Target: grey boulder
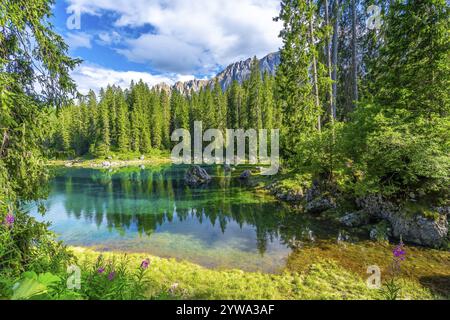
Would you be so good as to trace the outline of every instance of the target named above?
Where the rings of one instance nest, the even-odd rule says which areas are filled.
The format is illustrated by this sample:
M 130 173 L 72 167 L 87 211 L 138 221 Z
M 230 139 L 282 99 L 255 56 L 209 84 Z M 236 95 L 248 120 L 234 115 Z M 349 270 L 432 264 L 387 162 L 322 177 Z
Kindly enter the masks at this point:
M 207 173 L 205 169 L 204 169 L 199 166 L 194 166 L 190 168 L 189 168 L 186 173 L 184 177 L 184 179 L 187 185 L 192 186 L 196 186 L 200 185 L 205 184 L 211 181 L 211 176 Z
M 360 210 L 360 211 L 344 215 L 340 220 L 340 222 L 344 225 L 348 227 L 359 227 L 368 224 L 370 221 L 370 216 L 366 211 L 362 210 Z
M 336 208 L 336 206 L 335 202 L 331 198 L 325 197 L 319 197 L 307 203 L 305 207 L 305 211 L 308 213 L 321 213 L 330 209 L 332 209 Z

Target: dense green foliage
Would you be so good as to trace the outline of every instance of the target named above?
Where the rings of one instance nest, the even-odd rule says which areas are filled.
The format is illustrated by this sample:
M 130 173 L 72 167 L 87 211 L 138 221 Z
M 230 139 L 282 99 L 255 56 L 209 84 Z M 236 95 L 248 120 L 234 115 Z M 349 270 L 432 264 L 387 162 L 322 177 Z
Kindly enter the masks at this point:
M 449 145 L 450 106 L 448 86 L 450 82 L 449 29 L 449 7 L 445 1 L 391 1 L 389 8 L 385 8 L 381 30 L 368 30 L 358 50 L 366 53 L 360 63 L 368 73 L 358 72 L 356 81 L 362 84 L 353 102 L 357 107 L 347 106 L 337 108 L 337 119 L 347 119 L 341 123 L 334 122 L 332 114 L 322 119 L 322 128 L 313 126 L 315 117 L 330 111 L 326 90 L 320 90 L 320 109 L 307 118 L 302 110 L 305 105 L 310 111 L 315 110 L 312 99 L 314 95 L 314 78 L 311 73 L 313 62 L 313 50 L 303 50 L 307 40 L 311 33 L 306 27 L 307 15 L 310 9 L 304 2 L 283 1 L 280 19 L 284 21 L 282 59 L 278 75 L 279 101 L 283 109 L 283 128 L 289 132 L 295 132 L 296 143 L 291 140 L 287 160 L 299 169 L 338 182 L 341 188 L 357 195 L 378 193 L 389 196 L 399 196 L 416 192 L 421 196 L 439 194 L 444 200 L 449 187 L 450 170 Z M 342 80 L 337 76 L 338 89 L 345 88 L 344 92 L 351 92 L 352 82 Z M 298 100 L 303 91 L 310 99 Z M 324 44 L 318 41 L 316 50 L 321 51 Z M 372 1 L 361 1 L 365 9 Z M 338 105 L 342 99 L 335 93 Z M 299 27 L 299 19 L 303 21 L 303 27 Z M 296 108 L 293 101 L 300 101 Z M 349 68 L 358 68 L 350 63 Z M 302 85 L 307 80 L 309 87 Z M 317 10 L 316 17 L 323 11 Z M 347 67 L 344 59 L 344 69 L 343 73 Z M 297 11 L 301 12 L 306 16 L 301 16 Z
M 53 236 L 47 229 L 47 224 L 39 223 L 19 209 L 24 201 L 37 200 L 46 196 L 46 186 L 47 172 L 44 166 L 42 144 L 48 133 L 47 113 L 50 108 L 61 105 L 76 88 L 68 74 L 79 61 L 69 58 L 66 54 L 68 48 L 60 36 L 53 32 L 47 20 L 51 12 L 52 1 L 40 0 L 31 2 L 24 0 L 13 1 L 1 0 L 0 6 L 0 226 L 0 293 L 4 290 L 11 278 L 28 269 L 34 269 L 41 273 L 45 270 L 58 271 L 70 260 L 70 256 L 61 245 L 55 242 Z
M 353 161 L 356 169 L 362 171 L 363 175 L 356 183 L 355 188 L 360 191 L 379 192 L 388 194 L 416 192 L 420 194 L 448 192 L 450 173 L 450 104 L 448 86 L 450 82 L 450 41 L 448 36 L 449 24 L 449 8 L 446 1 L 403 2 L 394 1 L 389 9 L 382 31 L 384 42 L 380 47 L 376 65 L 372 69 L 374 76 L 372 93 L 359 105 L 346 130 L 347 140 L 352 139 L 352 146 L 347 146 L 346 151 Z
M 156 150 L 167 150 L 171 148 L 170 133 L 177 128 L 193 129 L 194 121 L 203 121 L 203 128 L 256 128 L 280 128 L 283 160 L 290 167 L 339 184 L 342 189 L 358 195 L 379 193 L 390 196 L 417 192 L 422 195 L 441 194 L 449 187 L 449 115 L 450 107 L 448 95 L 449 74 L 448 7 L 445 1 L 403 2 L 393 1 L 391 5 L 380 4 L 383 10 L 381 30 L 368 30 L 366 26 L 366 9 L 377 1 L 366 1 L 333 1 L 283 1 L 278 19 L 283 22 L 281 60 L 276 77 L 260 73 L 257 58 L 253 60 L 251 74 L 242 84 L 235 81 L 224 93 L 218 84 L 184 95 L 175 90 L 170 91 L 151 89 L 141 81 L 127 89 L 109 87 L 101 91 L 98 102 L 93 91 L 76 105 L 64 108 L 54 119 L 55 129 L 50 140 L 58 155 L 63 157 L 90 154 L 96 157 L 106 157 L 113 152 L 143 154 Z M 365 30 L 354 35 L 353 23 L 357 23 L 357 29 Z
M 103 274 L 103 260 L 86 262 L 82 270 L 83 282 L 92 284 L 76 294 L 65 289 L 66 268 L 75 258 L 62 244 L 56 242 L 47 225 L 38 222 L 20 210 L 24 203 L 45 198 L 48 175 L 44 165 L 45 156 L 64 158 L 87 155 L 102 158 L 118 153 L 150 154 L 156 150 L 169 150 L 172 145 L 170 134 L 176 128 L 193 128 L 194 121 L 203 121 L 204 128 L 281 128 L 283 162 L 302 176 L 325 181 L 354 197 L 373 193 L 399 198 L 412 195 L 448 203 L 450 171 L 450 67 L 449 6 L 447 0 L 394 0 L 390 1 L 364 0 L 317 1 L 282 0 L 278 20 L 283 23 L 281 61 L 276 77 L 261 73 L 255 57 L 249 79 L 241 83 L 235 82 L 224 92 L 218 84 L 185 95 L 176 91 L 157 90 L 140 81 L 125 89 L 109 86 L 96 95 L 93 91 L 74 100 L 75 86 L 68 73 L 81 61 L 67 56 L 68 47 L 48 22 L 53 0 L 0 0 L 0 293 L 1 297 L 28 298 L 131 299 L 144 297 L 144 268 L 129 271 L 124 263 L 112 262 L 105 266 L 106 272 L 114 275 L 112 280 Z M 334 265 L 313 265 L 306 278 L 291 274 L 276 276 L 229 273 L 219 274 L 233 278 L 233 288 L 225 287 L 222 281 L 201 282 L 197 271 L 188 274 L 202 289 L 188 297 L 219 297 L 246 298 L 247 280 L 252 282 L 255 298 L 379 298 L 376 293 L 369 292 L 360 279 Z M 366 26 L 366 9 L 373 4 L 381 5 L 383 22 L 380 30 L 368 30 Z M 336 287 L 342 280 L 351 295 L 343 296 Z M 203 271 L 208 281 L 218 276 L 213 271 Z M 429 293 L 416 291 L 419 297 L 430 297 Z M 214 292 L 225 290 L 223 296 Z M 268 296 L 265 284 L 271 289 Z
M 51 12 L 51 1 L 10 1 L 2 0 L 0 5 L 0 155 L 0 210 L 4 213 L 6 204 L 5 199 L 9 201 L 35 199 L 40 191 L 45 177 L 45 172 L 42 167 L 40 144 L 46 135 L 45 114 L 43 110 L 49 106 L 60 105 L 75 88 L 74 84 L 68 75 L 69 70 L 75 67 L 78 62 L 66 56 L 67 48 L 61 37 L 52 31 L 49 24 L 46 20 Z
M 145 294 L 149 287 L 150 282 L 146 274 L 148 270 L 149 263 L 149 259 L 144 260 L 134 268 L 130 270 L 130 260 L 126 257 L 106 259 L 101 255 L 95 260 L 83 260 L 79 273 L 73 269 L 67 269 L 71 272 L 59 272 L 54 273 L 48 272 L 29 271 L 22 274 L 15 284 L 6 294 L 14 300 L 108 300 L 136 300 L 148 298 Z
M 224 93 L 217 82 L 212 88 L 208 86 L 199 92 L 192 92 L 186 97 L 177 91 L 167 92 L 165 90 L 151 89 L 144 82 L 132 83 L 129 89 L 123 90 L 119 87 L 109 86 L 105 90 L 101 90 L 98 103 L 95 93 L 91 91 L 87 97 L 81 99 L 80 103 L 64 107 L 52 119 L 54 128 L 49 143 L 56 156 L 62 158 L 80 156 L 88 154 L 98 157 L 108 157 L 112 152 L 146 154 L 156 150 L 168 150 L 173 144 L 170 139 L 171 132 L 181 127 L 193 131 L 195 121 L 202 121 L 204 129 L 217 128 L 223 130 L 230 128 L 265 128 L 269 129 L 277 127 L 275 119 L 279 118 L 273 96 L 274 79 L 267 74 L 261 75 L 258 61 L 254 59 L 252 73 L 249 79 L 241 85 L 235 81 Z

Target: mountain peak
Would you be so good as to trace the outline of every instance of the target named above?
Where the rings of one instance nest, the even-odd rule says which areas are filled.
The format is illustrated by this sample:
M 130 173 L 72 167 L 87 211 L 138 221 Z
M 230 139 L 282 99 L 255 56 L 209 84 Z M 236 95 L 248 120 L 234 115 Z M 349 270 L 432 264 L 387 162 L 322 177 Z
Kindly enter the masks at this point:
M 241 84 L 250 77 L 251 70 L 252 58 L 248 58 L 248 59 L 233 63 L 228 66 L 213 78 L 209 80 L 194 79 L 192 80 L 181 82 L 182 81 L 176 83 L 171 87 L 165 83 L 156 85 L 153 87 L 159 91 L 164 90 L 169 93 L 171 90 L 175 90 L 187 96 L 192 91 L 197 92 L 208 86 L 214 86 L 216 79 L 224 91 L 236 80 Z M 274 52 L 276 53 L 271 53 L 259 60 L 261 74 L 268 72 L 271 75 L 275 75 L 276 70 L 280 62 L 280 52 Z

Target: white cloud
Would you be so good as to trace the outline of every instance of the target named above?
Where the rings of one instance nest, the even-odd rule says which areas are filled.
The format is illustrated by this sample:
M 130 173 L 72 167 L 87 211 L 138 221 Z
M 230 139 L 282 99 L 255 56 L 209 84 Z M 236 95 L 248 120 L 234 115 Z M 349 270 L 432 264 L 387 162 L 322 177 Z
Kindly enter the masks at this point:
M 141 63 L 146 63 L 148 62 L 158 70 L 168 72 L 190 72 L 194 70 L 202 69 L 206 62 L 202 59 L 208 58 L 203 55 L 201 48 L 178 41 L 174 38 L 162 35 L 145 34 L 136 39 L 130 39 L 126 40 L 127 49 L 118 49 L 117 51 L 125 56 L 131 61 Z
M 149 64 L 153 68 L 162 72 L 197 72 L 199 68 L 211 70 L 219 65 L 224 66 L 235 61 L 255 55 L 261 57 L 266 54 L 278 50 L 281 43 L 278 35 L 281 28 L 281 24 L 272 20 L 279 12 L 279 0 L 127 0 L 65 0 L 72 6 L 79 7 L 85 13 L 100 15 L 106 11 L 112 11 L 117 15 L 117 19 L 112 23 L 119 27 L 127 26 L 132 28 L 147 25 L 151 25 L 154 29 L 154 33 L 142 34 L 136 39 L 125 39 L 123 44 L 127 47 L 118 51 L 131 60 Z
M 118 32 L 114 31 L 112 32 L 100 32 L 98 35 L 98 43 L 100 43 L 102 45 L 110 45 L 119 43 L 121 40 L 121 36 Z
M 64 38 L 65 38 L 66 43 L 69 45 L 70 49 L 75 50 L 75 49 L 84 47 L 85 48 L 90 48 L 92 47 L 91 42 L 91 35 L 81 32 L 78 32 L 74 33 L 67 33 Z
M 109 85 L 115 85 L 124 88 L 128 88 L 132 80 L 136 82 L 142 79 L 145 82 L 150 86 L 163 82 L 168 84 L 172 84 L 178 81 L 183 81 L 195 78 L 191 75 L 170 74 L 166 76 L 158 75 L 154 75 L 145 72 L 125 71 L 118 71 L 97 66 L 88 64 L 84 64 L 76 68 L 72 73 L 72 77 L 75 81 L 77 83 L 78 89 L 82 94 L 87 94 L 91 88 L 94 92 L 99 92 L 100 88 L 105 88 Z

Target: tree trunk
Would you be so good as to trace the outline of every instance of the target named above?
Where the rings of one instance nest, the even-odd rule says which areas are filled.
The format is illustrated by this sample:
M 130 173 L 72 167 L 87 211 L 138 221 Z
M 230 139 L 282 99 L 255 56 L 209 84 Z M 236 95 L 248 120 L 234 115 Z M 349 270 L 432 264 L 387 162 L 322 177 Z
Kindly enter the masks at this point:
M 333 14 L 334 18 L 333 35 L 333 47 L 332 64 L 333 68 L 332 73 L 332 78 L 333 82 L 332 87 L 332 93 L 333 97 L 332 102 L 332 115 L 335 120 L 337 116 L 337 74 L 338 52 L 338 48 L 339 16 L 339 0 L 334 0 Z
M 357 28 L 356 23 L 357 25 L 356 8 L 356 0 L 352 0 L 352 78 L 353 92 L 354 106 L 358 100 L 358 80 L 357 75 L 358 71 L 357 58 Z
M 332 69 L 331 56 L 330 39 L 329 32 L 327 31 L 325 43 L 326 51 L 326 58 L 328 75 L 330 82 L 328 89 L 329 108 L 330 116 L 330 121 L 334 123 L 335 117 L 335 116 L 333 112 L 333 98 L 332 75 Z M 325 20 L 326 26 L 328 29 L 330 25 L 329 10 L 329 5 L 328 0 L 325 0 L 324 7 L 325 5 Z
M 313 78 L 313 82 L 315 101 L 316 110 L 320 110 L 320 104 L 319 93 L 318 82 L 317 63 L 316 56 L 314 52 L 313 52 L 312 56 Z M 311 16 L 309 20 L 310 43 L 311 50 L 315 46 L 314 41 L 314 35 L 313 16 Z M 319 114 L 318 119 L 318 130 L 321 131 L 321 117 Z M 311 7 L 311 1 L 308 1 L 308 5 L 310 9 Z

